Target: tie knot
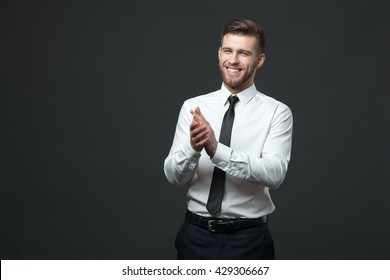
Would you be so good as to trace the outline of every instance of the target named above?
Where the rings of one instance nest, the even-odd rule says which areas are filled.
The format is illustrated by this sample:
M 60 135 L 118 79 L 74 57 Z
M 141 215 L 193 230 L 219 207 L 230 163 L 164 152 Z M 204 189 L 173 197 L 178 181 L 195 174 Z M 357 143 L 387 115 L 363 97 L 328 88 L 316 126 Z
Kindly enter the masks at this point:
M 228 100 L 229 100 L 230 106 L 234 105 L 239 99 L 238 98 L 236 95 L 231 95 Z

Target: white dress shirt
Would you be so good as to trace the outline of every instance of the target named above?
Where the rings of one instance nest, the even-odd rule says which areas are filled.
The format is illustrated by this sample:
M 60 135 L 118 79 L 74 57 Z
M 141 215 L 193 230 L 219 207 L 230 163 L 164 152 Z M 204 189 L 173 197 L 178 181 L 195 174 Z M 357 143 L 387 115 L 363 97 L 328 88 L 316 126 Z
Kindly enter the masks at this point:
M 235 117 L 232 132 L 230 147 L 219 143 L 214 156 L 211 160 L 204 149 L 200 152 L 194 151 L 190 144 L 189 128 L 193 118 L 190 111 L 198 105 L 203 115 L 207 119 L 214 131 L 216 139 L 218 140 L 224 114 L 229 106 L 228 98 L 231 94 L 223 85 L 220 90 L 185 101 L 180 112 L 172 146 L 164 164 L 164 171 L 167 178 L 170 183 L 177 186 L 187 185 L 189 187 L 186 198 L 189 210 L 196 214 L 209 217 L 210 215 L 206 208 L 214 166 L 218 167 L 226 172 L 226 181 L 220 216 L 227 218 L 256 218 L 272 213 L 275 208 L 269 193 L 269 189 L 275 189 L 280 186 L 285 177 L 290 159 L 293 121 L 290 109 L 282 103 L 257 91 L 254 85 L 236 95 L 239 99 L 235 106 Z

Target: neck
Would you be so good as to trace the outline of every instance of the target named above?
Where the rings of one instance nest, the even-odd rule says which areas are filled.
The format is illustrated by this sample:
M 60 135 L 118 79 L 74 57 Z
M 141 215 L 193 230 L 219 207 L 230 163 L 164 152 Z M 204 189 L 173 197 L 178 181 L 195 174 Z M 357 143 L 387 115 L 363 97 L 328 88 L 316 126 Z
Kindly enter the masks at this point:
M 253 85 L 253 82 L 248 85 L 242 86 L 244 87 L 239 87 L 233 88 L 229 86 L 224 82 L 223 83 L 226 89 L 233 94 L 237 94 L 247 89 Z

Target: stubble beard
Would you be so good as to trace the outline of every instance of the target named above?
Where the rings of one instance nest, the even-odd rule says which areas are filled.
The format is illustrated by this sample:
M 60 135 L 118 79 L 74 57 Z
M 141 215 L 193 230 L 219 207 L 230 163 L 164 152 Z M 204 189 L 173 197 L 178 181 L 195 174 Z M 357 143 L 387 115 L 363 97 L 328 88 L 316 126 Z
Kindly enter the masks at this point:
M 247 71 L 245 71 L 244 75 L 240 78 L 234 81 L 233 79 L 229 79 L 226 75 L 225 70 L 225 66 L 219 64 L 219 68 L 222 78 L 223 82 L 229 87 L 236 90 L 238 89 L 238 90 L 242 87 L 244 87 L 247 81 L 250 80 L 254 73 L 256 69 L 255 66 L 253 66 Z

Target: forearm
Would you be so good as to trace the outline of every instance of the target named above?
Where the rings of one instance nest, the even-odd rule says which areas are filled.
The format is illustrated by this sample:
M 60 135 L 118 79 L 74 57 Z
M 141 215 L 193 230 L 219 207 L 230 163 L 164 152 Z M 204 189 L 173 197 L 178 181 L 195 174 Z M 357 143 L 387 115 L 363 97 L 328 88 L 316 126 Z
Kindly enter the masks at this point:
M 267 186 L 271 189 L 275 189 L 279 187 L 283 181 L 287 172 L 288 164 L 288 160 L 287 158 L 277 154 L 264 154 L 260 157 L 251 156 L 235 151 L 228 147 L 219 143 L 217 151 L 212 160 L 213 164 L 225 171 L 227 174 L 249 181 Z
M 176 151 L 169 154 L 164 163 L 164 170 L 167 180 L 172 184 L 176 186 L 182 186 L 189 182 L 194 176 L 198 167 L 200 155 L 200 153 L 193 150 L 187 142 L 181 149 Z

